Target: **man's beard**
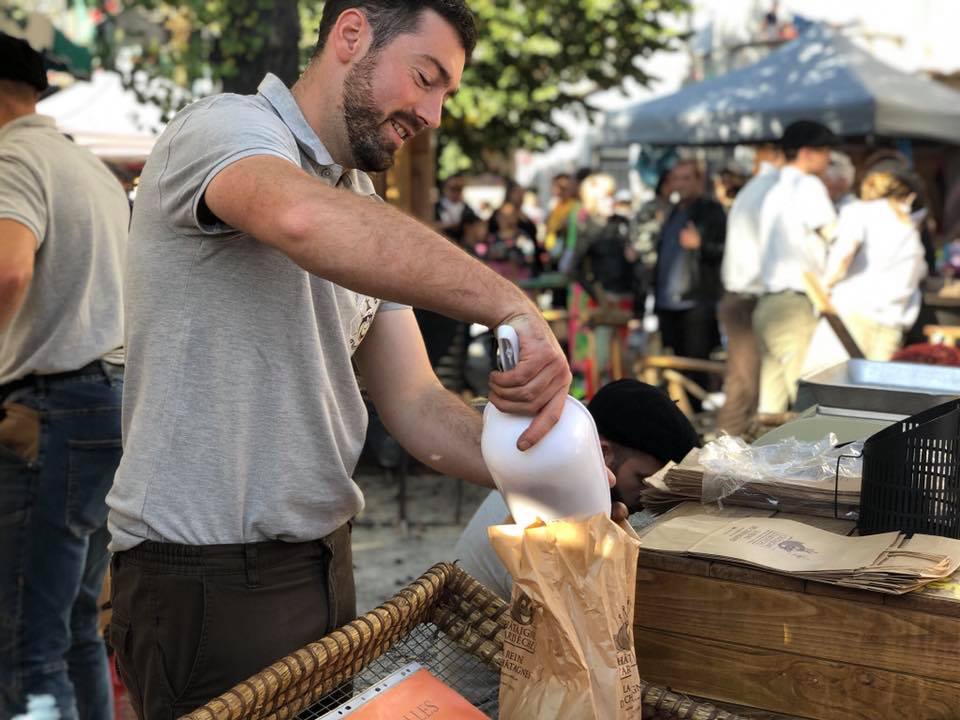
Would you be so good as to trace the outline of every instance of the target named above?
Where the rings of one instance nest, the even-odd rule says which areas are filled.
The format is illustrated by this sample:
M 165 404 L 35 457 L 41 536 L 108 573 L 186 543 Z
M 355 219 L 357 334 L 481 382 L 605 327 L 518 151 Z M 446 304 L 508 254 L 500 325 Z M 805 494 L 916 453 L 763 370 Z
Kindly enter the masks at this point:
M 398 148 L 384 139 L 383 125 L 386 120 L 382 111 L 375 103 L 373 97 L 372 81 L 378 58 L 375 54 L 368 54 L 351 69 L 344 80 L 343 108 L 347 137 L 356 168 L 367 172 L 382 172 L 393 165 L 395 152 Z M 408 130 L 415 134 L 422 124 L 417 118 L 407 113 L 397 112 L 394 117 L 402 119 Z

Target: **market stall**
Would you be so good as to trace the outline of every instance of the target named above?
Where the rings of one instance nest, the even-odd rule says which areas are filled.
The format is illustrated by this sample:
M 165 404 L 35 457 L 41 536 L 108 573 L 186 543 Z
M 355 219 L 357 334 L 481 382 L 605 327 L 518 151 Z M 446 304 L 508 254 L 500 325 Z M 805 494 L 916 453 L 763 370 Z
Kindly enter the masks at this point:
M 120 75 L 114 72 L 96 71 L 89 81 L 78 80 L 38 103 L 37 112 L 54 118 L 60 131 L 71 136 L 77 144 L 87 148 L 103 160 L 112 163 L 142 165 L 148 157 L 156 139 L 164 126 L 161 109 L 157 106 L 140 101 L 132 90 L 124 88 Z
M 797 718 L 899 720 L 903 718 L 954 719 L 960 700 L 960 581 L 955 577 L 900 596 L 839 587 L 723 562 L 660 554 L 641 549 L 637 579 L 637 606 L 634 629 L 639 664 L 646 680 L 692 694 Z M 852 532 L 855 523 L 803 516 L 801 521 L 844 535 Z M 727 513 L 732 517 L 743 509 L 728 505 Z
M 844 363 L 804 382 L 807 410 L 751 445 L 730 437 L 714 442 L 647 480 L 645 505 L 664 511 L 640 533 L 634 633 L 639 665 L 646 680 L 718 702 L 732 703 L 750 717 L 837 719 L 954 718 L 960 701 L 960 525 L 957 511 L 960 481 L 960 368 L 860 361 Z M 867 542 L 883 548 L 874 561 L 847 560 L 847 554 Z
M 604 114 L 601 143 L 605 145 L 643 144 L 648 145 L 717 145 L 769 142 L 779 139 L 784 128 L 798 119 L 814 119 L 828 126 L 840 136 L 849 138 L 878 136 L 923 139 L 960 145 L 960 93 L 945 85 L 895 69 L 875 57 L 835 30 L 815 24 L 807 32 L 752 65 L 685 87 L 675 93 Z

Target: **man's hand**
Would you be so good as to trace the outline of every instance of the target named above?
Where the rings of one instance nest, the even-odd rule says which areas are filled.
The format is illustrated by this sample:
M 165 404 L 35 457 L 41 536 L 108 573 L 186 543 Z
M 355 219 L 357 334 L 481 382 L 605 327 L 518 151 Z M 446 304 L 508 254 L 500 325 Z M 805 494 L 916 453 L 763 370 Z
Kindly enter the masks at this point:
M 629 515 L 629 511 L 627 507 L 624 503 L 615 500 L 612 504 L 610 517 L 615 522 L 627 521 Z M 616 477 L 613 471 L 609 467 L 605 467 L 610 488 L 614 487 L 616 483 Z
M 688 250 L 695 250 L 701 248 L 701 237 L 699 232 L 692 222 L 687 222 L 681 231 L 679 237 L 679 243 L 682 248 Z
M 489 400 L 502 412 L 521 415 L 535 416 L 531 424 L 518 440 L 517 446 L 520 451 L 526 450 L 539 442 L 558 421 L 562 412 L 572 377 L 566 357 L 549 326 L 540 314 L 532 311 L 507 318 L 504 322 L 517 330 L 520 347 L 520 357 L 516 368 L 508 372 L 491 372 Z

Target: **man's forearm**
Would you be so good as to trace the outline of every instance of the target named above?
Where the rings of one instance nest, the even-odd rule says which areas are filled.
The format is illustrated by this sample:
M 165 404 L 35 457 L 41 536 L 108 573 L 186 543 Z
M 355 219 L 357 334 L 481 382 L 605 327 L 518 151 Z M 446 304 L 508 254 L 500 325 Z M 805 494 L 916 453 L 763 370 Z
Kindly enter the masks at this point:
M 331 188 L 282 159 L 260 156 L 241 160 L 225 169 L 210 183 L 206 196 L 209 207 L 221 220 L 278 249 L 307 271 L 362 293 L 436 311 L 454 318 L 494 326 L 515 314 L 535 311 L 535 307 L 514 284 L 503 278 L 429 228 L 385 204 L 377 203 L 348 191 Z
M 392 436 L 417 459 L 444 474 L 487 487 L 495 487 L 481 455 L 480 446 L 480 435 L 482 428 L 482 414 L 468 405 L 458 397 L 438 384 L 432 389 L 419 395 L 415 403 L 406 407 L 401 417 L 383 419 Z
M 349 213 L 315 214 L 289 256 L 307 270 L 345 286 L 379 297 L 431 310 L 461 320 L 494 327 L 514 314 L 531 311 L 533 305 L 519 288 L 419 222 L 384 204 L 374 203 L 343 191 L 338 191 L 349 206 Z M 324 243 L 315 241 L 322 236 Z M 314 212 L 304 207 L 303 212 Z
M 25 299 L 29 284 L 29 278 L 12 277 L 8 279 L 0 278 L 0 331 L 6 329 Z

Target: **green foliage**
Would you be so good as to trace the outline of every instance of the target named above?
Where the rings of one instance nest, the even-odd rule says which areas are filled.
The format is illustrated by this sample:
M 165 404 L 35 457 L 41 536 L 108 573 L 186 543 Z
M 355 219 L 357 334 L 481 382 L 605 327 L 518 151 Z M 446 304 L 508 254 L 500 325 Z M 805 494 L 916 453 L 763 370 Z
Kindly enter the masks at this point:
M 542 150 L 565 138 L 563 130 L 552 119 L 553 109 L 576 108 L 591 112 L 587 97 L 594 91 L 617 87 L 629 76 L 643 85 L 651 79 L 642 68 L 642 60 L 656 51 L 673 47 L 680 34 L 677 16 L 690 11 L 690 0 L 472 0 L 470 4 L 478 19 L 481 35 L 472 62 L 465 71 L 459 94 L 448 102 L 438 139 L 441 152 L 441 177 L 457 170 L 481 170 L 494 166 L 517 149 Z M 185 0 L 176 4 L 153 0 L 126 0 L 126 8 L 139 7 L 166 18 L 171 31 L 167 42 L 145 48 L 137 66 L 152 75 L 171 77 L 183 85 L 203 76 L 249 93 L 253 87 L 242 88 L 235 78 L 245 72 L 244 82 L 250 83 L 259 58 L 272 48 L 275 62 L 278 45 L 270 35 L 276 13 L 270 0 Z M 296 20 L 300 67 L 310 56 L 323 3 L 300 2 Z
M 540 151 L 566 138 L 563 130 L 552 121 L 551 112 L 559 108 L 581 108 L 589 113 L 588 95 L 594 91 L 618 87 L 628 76 L 645 85 L 650 79 L 638 61 L 661 49 L 670 49 L 679 35 L 673 28 L 680 26 L 675 16 L 690 11 L 687 0 L 475 0 L 471 3 L 480 23 L 480 39 L 472 62 L 465 72 L 460 93 L 448 104 L 441 135 L 443 171 L 449 172 L 459 165 L 489 166 L 491 151 L 506 152 L 521 148 Z

